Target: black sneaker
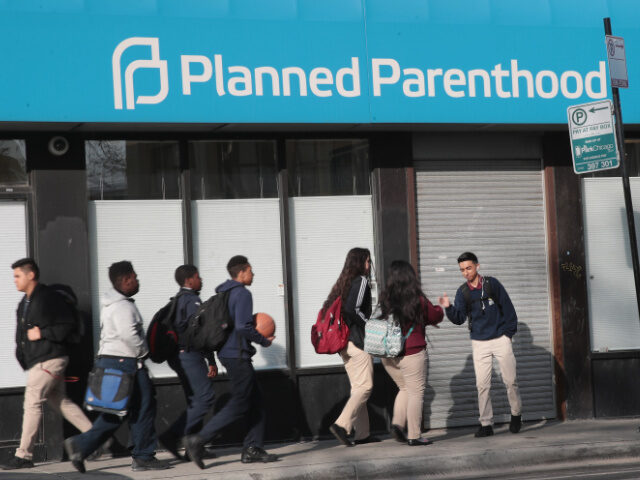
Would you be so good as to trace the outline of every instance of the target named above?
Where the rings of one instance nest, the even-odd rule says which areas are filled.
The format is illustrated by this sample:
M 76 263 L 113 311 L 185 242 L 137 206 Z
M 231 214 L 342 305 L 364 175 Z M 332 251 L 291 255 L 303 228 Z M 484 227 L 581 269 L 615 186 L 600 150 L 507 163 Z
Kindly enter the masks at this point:
M 82 455 L 79 450 L 75 447 L 73 440 L 73 436 L 65 440 L 63 444 L 66 452 L 75 469 L 81 473 L 85 473 L 86 471 Z
M 413 439 L 408 439 L 406 443 L 410 446 L 425 446 L 433 444 L 431 443 L 433 442 L 428 439 L 424 438 L 420 437 L 421 438 Z
M 30 460 L 15 456 L 5 463 L 0 466 L 4 470 L 11 470 L 27 468 L 33 468 L 34 466 L 33 462 Z
M 254 446 L 250 446 L 243 449 L 241 456 L 241 463 L 249 463 L 260 462 L 265 463 L 277 461 L 278 459 L 277 455 L 268 453 L 263 449 L 259 447 Z
M 474 436 L 477 438 L 479 438 L 491 436 L 494 434 L 493 429 L 491 425 L 487 425 L 489 426 L 480 426 Z
M 216 451 L 214 447 L 210 446 L 206 446 L 203 448 L 202 457 L 204 459 L 212 459 L 217 457 Z M 183 458 L 183 459 L 187 461 L 191 461 L 189 454 L 185 451 Z
M 161 470 L 170 468 L 170 465 L 168 463 L 158 460 L 155 456 L 148 459 L 134 458 L 131 465 L 133 471 Z
M 204 452 L 204 443 L 201 437 L 195 434 L 193 435 L 188 435 L 183 438 L 183 444 L 185 448 L 187 456 L 201 469 L 204 469 L 204 464 L 202 460 Z
M 404 443 L 407 442 L 407 438 L 401 427 L 397 425 L 392 425 L 391 428 L 391 434 L 394 439 L 395 440 L 400 443 Z
M 519 432 L 521 428 L 522 423 L 521 420 L 521 415 L 516 416 L 512 415 L 511 414 L 511 418 L 509 428 L 510 432 L 515 434 Z
M 354 446 L 354 442 L 349 439 L 346 430 L 334 423 L 329 428 L 330 432 L 335 436 L 338 441 L 344 445 L 349 447 Z

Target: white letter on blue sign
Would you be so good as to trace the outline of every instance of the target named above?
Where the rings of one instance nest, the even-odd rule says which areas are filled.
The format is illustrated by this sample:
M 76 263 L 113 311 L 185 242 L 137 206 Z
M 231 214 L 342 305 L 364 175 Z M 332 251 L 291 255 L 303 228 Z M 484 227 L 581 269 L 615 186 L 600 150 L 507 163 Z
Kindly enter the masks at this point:
M 380 86 L 384 84 L 388 85 L 398 83 L 400 76 L 400 70 L 399 63 L 393 59 L 380 59 L 374 58 L 372 61 L 373 92 L 374 96 L 381 96 L 381 90 Z M 391 76 L 382 77 L 380 71 L 380 66 L 386 66 L 391 67 Z

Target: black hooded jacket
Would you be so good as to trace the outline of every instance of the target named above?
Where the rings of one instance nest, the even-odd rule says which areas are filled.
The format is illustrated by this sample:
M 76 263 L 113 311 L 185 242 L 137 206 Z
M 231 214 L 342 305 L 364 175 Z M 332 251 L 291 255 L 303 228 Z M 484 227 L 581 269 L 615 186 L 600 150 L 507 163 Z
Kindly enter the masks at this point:
M 371 315 L 372 311 L 372 303 L 371 291 L 368 279 L 363 276 L 358 276 L 352 281 L 348 295 L 342 306 L 342 311 L 343 317 L 349 327 L 349 339 L 357 348 L 364 349 L 364 334 L 365 324 Z
M 16 357 L 23 369 L 27 370 L 35 364 L 43 361 L 68 355 L 67 347 L 65 342 L 68 337 L 77 327 L 75 317 L 61 296 L 44 284 L 38 283 L 32 293 L 25 315 L 23 313 L 27 299 L 26 294 L 18 305 L 17 312 L 16 343 Z M 37 325 L 41 332 L 41 339 L 34 341 L 30 341 L 27 336 L 27 330 Z

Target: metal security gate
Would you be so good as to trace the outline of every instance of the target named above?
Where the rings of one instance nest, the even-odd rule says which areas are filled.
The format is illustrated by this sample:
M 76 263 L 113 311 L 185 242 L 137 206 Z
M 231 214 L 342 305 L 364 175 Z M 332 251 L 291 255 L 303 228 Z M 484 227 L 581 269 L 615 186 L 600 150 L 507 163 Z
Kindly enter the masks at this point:
M 481 274 L 494 276 L 502 282 L 510 295 L 519 318 L 518 334 L 513 338 L 525 420 L 555 417 L 546 246 L 543 183 L 540 160 L 447 160 L 416 162 L 417 228 L 420 278 L 427 294 L 433 302 L 445 290 L 453 301 L 457 289 L 464 280 L 460 273 L 456 259 L 464 251 L 473 251 L 479 258 Z M 429 346 L 428 386 L 425 396 L 425 423 L 427 427 L 436 428 L 477 424 L 478 410 L 470 340 L 467 325 L 459 326 L 453 324 L 445 318 L 440 329 L 428 328 Z M 496 423 L 509 420 L 510 410 L 497 365 L 494 361 L 494 373 L 491 393 Z

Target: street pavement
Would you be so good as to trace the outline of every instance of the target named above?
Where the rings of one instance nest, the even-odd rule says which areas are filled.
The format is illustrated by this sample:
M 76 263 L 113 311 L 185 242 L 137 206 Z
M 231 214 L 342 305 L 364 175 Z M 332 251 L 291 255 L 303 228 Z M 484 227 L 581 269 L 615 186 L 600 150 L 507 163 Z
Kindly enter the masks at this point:
M 87 473 L 81 474 L 74 470 L 70 462 L 55 462 L 39 464 L 33 469 L 0 472 L 0 480 L 51 480 L 96 479 L 104 480 L 153 479 L 201 480 L 208 479 L 241 480 L 318 480 L 452 478 L 494 473 L 501 478 L 509 478 L 511 471 L 516 479 L 520 471 L 526 467 L 564 468 L 568 464 L 585 466 L 600 461 L 640 459 L 640 419 L 525 422 L 520 433 L 511 435 L 506 424 L 497 426 L 493 437 L 477 439 L 473 436 L 475 429 L 465 428 L 429 431 L 422 436 L 433 440 L 433 445 L 411 447 L 397 442 L 385 434 L 381 442 L 351 447 L 340 446 L 335 440 L 327 440 L 280 444 L 268 444 L 265 449 L 280 456 L 279 462 L 265 464 L 241 464 L 240 459 L 240 447 L 219 448 L 217 458 L 204 460 L 206 468 L 202 470 L 192 463 L 172 461 L 172 468 L 161 471 L 132 472 L 130 458 L 109 458 L 86 462 Z M 165 452 L 158 452 L 158 459 L 172 459 L 171 455 Z

